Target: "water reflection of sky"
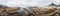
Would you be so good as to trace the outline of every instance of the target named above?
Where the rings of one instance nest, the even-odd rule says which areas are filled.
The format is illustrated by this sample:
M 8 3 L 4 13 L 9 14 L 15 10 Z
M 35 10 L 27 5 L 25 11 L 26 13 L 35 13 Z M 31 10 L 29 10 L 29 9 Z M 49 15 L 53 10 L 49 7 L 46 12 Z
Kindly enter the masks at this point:
M 0 4 L 6 5 L 10 7 L 23 7 L 34 6 L 45 6 L 51 4 L 52 2 L 56 4 L 60 4 L 60 1 L 58 0 L 0 0 Z

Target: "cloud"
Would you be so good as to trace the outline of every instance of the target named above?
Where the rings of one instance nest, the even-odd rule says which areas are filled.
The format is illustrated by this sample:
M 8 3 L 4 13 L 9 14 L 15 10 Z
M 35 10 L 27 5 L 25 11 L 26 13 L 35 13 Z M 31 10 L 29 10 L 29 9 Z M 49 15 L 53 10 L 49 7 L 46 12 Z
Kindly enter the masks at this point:
M 23 7 L 34 6 L 43 6 L 43 7 L 48 5 L 52 3 L 52 2 L 56 4 L 60 3 L 59 0 L 0 0 L 1 3 L 0 4 L 6 5 L 10 7 Z
M 58 5 L 60 4 L 60 0 L 53 0 L 54 3 Z

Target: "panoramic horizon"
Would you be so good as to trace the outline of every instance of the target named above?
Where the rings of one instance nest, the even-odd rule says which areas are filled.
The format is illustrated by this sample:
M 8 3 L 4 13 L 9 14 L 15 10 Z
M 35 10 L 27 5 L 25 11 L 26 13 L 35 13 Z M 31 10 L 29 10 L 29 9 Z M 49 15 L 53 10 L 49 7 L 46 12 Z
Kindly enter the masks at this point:
M 60 0 L 0 0 L 0 16 L 60 16 Z

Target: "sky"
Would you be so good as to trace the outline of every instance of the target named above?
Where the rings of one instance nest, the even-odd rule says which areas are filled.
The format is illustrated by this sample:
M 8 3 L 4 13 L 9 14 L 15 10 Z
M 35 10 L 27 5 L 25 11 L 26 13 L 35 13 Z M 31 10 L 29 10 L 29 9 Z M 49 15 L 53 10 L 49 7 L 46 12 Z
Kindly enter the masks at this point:
M 0 0 L 0 5 L 5 5 L 9 7 L 24 7 L 35 6 L 39 6 L 44 7 L 52 3 L 54 3 L 58 5 L 60 4 L 60 0 Z

